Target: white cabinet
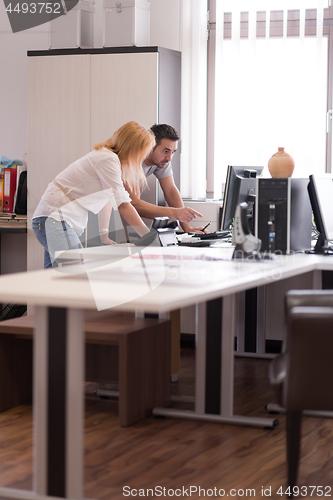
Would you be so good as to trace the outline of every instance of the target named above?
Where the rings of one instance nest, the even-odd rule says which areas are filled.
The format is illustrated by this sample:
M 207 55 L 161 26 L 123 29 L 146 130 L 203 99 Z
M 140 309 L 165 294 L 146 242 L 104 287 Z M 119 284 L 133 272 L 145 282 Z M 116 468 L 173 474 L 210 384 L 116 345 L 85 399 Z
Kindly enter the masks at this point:
M 28 62 L 28 155 L 29 169 L 27 178 L 28 184 L 28 236 L 27 245 L 28 261 L 27 266 L 29 270 L 43 268 L 43 250 L 31 229 L 31 218 L 38 203 L 49 182 L 62 170 L 73 161 L 89 151 L 90 143 L 90 55 L 74 56 L 62 56 L 29 57 Z
M 28 52 L 28 159 L 29 163 L 28 186 L 28 270 L 37 269 L 43 267 L 43 250 L 31 230 L 31 217 L 48 183 L 71 162 L 90 151 L 94 144 L 109 138 L 118 127 L 131 120 L 138 121 L 148 128 L 155 123 L 169 123 L 180 132 L 180 86 L 181 60 L 179 52 L 157 47 L 110 47 L 102 49 L 84 49 L 37 51 Z M 156 191 L 156 182 L 150 179 L 150 189 L 145 198 L 152 202 L 164 203 Z M 172 160 L 176 183 L 179 185 L 179 166 L 180 150 Z
M 134 120 L 138 121 L 148 128 L 155 123 L 158 117 L 158 67 L 159 53 L 149 53 L 101 54 L 94 55 L 91 59 L 91 137 L 92 143 L 96 143 L 111 136 L 114 131 L 129 120 Z

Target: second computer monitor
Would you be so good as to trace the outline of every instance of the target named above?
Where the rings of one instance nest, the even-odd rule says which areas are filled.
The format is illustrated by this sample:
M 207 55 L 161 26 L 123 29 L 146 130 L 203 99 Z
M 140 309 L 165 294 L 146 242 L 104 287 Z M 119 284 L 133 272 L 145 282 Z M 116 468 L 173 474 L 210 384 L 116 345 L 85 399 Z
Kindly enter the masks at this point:
M 243 202 L 247 202 L 249 206 L 248 213 L 249 227 L 252 233 L 253 231 L 253 217 L 254 213 L 253 209 L 256 191 L 256 178 L 262 174 L 263 167 L 245 167 L 228 165 L 225 188 L 225 193 L 222 211 L 221 230 L 228 230 L 230 227 L 233 221 L 237 205 Z
M 333 239 L 333 222 L 332 211 L 333 189 L 333 182 L 331 178 L 321 178 L 310 174 L 310 180 L 308 188 L 314 218 L 319 235 L 315 250 L 316 253 L 324 253 L 328 251 L 328 242 Z

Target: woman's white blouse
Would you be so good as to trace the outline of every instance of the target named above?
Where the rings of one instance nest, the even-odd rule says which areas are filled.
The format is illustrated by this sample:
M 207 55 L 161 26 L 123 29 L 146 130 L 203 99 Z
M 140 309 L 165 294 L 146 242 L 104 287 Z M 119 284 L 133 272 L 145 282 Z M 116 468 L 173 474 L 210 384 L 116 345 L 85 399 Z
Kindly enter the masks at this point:
M 83 232 L 88 220 L 88 211 L 98 213 L 109 200 L 115 210 L 123 203 L 128 203 L 132 201 L 124 186 L 121 175 L 121 165 L 118 156 L 105 148 L 97 151 L 93 150 L 83 157 L 69 165 L 66 169 L 57 175 L 55 179 L 75 201 L 71 201 L 65 193 L 52 181 L 48 186 L 32 217 L 51 217 L 57 220 L 63 220 L 73 227 L 79 235 Z

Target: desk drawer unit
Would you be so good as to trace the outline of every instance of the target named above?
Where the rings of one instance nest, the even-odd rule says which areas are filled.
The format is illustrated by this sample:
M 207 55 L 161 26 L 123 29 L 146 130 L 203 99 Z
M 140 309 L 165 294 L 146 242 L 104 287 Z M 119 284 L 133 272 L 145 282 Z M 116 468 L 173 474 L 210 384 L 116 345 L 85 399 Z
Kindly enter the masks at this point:
M 107 383 L 119 382 L 119 418 L 121 426 L 128 426 L 149 415 L 155 406 L 167 406 L 170 402 L 170 379 L 171 375 L 170 364 L 171 322 L 167 320 L 136 318 L 132 316 L 113 315 L 86 320 L 85 325 L 86 365 L 85 380 Z M 35 321 L 32 315 L 0 322 L 0 411 L 4 411 L 18 405 L 31 402 L 32 398 L 32 343 Z

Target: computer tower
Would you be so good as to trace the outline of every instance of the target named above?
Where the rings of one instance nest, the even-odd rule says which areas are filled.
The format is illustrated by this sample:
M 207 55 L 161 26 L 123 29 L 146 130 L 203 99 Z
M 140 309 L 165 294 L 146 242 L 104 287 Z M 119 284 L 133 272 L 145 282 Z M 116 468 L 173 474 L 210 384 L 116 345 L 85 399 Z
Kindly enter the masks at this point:
M 310 179 L 296 178 L 257 178 L 255 210 L 255 235 L 262 241 L 261 248 L 262 252 L 275 252 L 286 254 L 311 248 L 312 211 L 307 188 Z

